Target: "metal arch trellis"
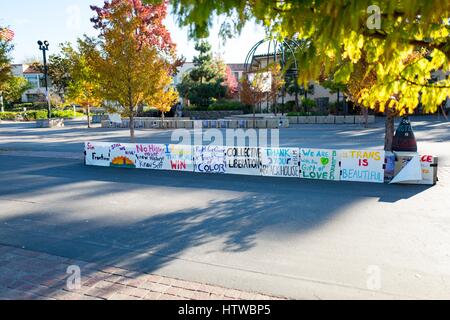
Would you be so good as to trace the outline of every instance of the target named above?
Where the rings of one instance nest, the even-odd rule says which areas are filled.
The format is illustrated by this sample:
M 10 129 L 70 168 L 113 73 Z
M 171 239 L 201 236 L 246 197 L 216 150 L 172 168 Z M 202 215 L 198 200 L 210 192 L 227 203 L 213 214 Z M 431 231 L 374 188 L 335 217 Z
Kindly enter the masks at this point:
M 296 57 L 296 50 L 301 44 L 296 40 L 290 40 L 286 39 L 282 41 L 279 41 L 275 39 L 266 38 L 259 41 L 250 49 L 245 59 L 244 68 L 246 74 L 261 71 L 261 66 L 259 61 L 254 58 L 257 57 L 262 57 L 266 59 L 266 65 L 268 66 L 271 62 L 276 63 L 278 62 L 286 77 L 291 76 L 298 77 L 298 65 Z M 267 43 L 267 54 L 260 55 L 256 55 L 257 50 L 265 43 Z M 283 86 L 282 91 L 282 104 L 284 104 L 285 93 L 286 91 L 286 86 Z M 255 62 L 259 64 L 254 70 L 254 64 Z

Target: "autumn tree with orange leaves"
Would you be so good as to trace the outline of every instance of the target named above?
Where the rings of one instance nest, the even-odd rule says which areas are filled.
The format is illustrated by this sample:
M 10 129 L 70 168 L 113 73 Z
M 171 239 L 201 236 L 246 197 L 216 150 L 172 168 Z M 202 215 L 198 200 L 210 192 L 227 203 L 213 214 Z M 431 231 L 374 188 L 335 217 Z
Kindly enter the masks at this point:
M 100 30 L 99 43 L 99 50 L 94 61 L 95 69 L 99 75 L 100 87 L 100 93 L 104 100 L 117 103 L 123 116 L 130 118 L 129 125 L 131 139 L 134 140 L 135 133 L 134 126 L 138 106 L 144 104 L 154 106 L 164 112 L 168 109 L 168 104 L 176 102 L 177 98 L 173 90 L 169 89 L 172 80 L 172 76 L 180 62 L 176 56 L 176 46 L 172 41 L 169 32 L 164 25 L 163 21 L 167 14 L 167 3 L 155 4 L 143 4 L 141 0 L 114 0 L 106 1 L 103 7 L 90 6 L 96 13 L 96 17 L 91 19 L 96 29 Z

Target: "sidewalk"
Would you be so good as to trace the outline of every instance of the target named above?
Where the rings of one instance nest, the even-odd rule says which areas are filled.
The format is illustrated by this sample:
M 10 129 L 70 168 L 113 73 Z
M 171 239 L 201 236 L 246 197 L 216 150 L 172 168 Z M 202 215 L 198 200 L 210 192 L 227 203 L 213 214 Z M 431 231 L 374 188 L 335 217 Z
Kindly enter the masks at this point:
M 0 245 L 0 300 L 152 300 L 272 300 L 281 298 L 254 293 L 241 291 L 165 277 L 152 274 L 139 273 L 115 267 L 100 266 L 96 264 L 61 257 L 38 252 Z M 81 273 L 80 288 L 70 290 L 68 285 L 75 282 L 69 280 L 73 273 L 67 273 L 69 266 L 79 266 Z

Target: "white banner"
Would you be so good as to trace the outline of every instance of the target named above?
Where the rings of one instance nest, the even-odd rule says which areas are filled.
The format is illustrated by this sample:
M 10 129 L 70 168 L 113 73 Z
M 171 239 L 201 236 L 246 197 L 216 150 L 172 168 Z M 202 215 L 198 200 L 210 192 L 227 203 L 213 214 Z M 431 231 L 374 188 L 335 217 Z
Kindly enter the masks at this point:
M 300 166 L 301 172 L 300 177 L 308 179 L 331 180 L 340 180 L 339 154 L 338 150 L 320 149 L 302 148 L 300 151 Z
M 260 148 L 254 147 L 226 147 L 226 161 L 227 169 L 226 173 L 234 174 L 251 175 L 261 175 L 260 168 Z
M 109 167 L 111 162 L 110 153 L 110 149 L 111 143 L 93 142 L 85 142 L 85 161 L 86 165 L 90 165 L 101 166 Z
M 342 173 L 341 178 L 342 181 L 356 181 L 361 182 L 384 183 L 384 170 L 385 152 L 381 151 L 365 150 L 367 151 L 355 150 L 346 150 L 341 152 L 341 169 Z
M 263 176 L 286 177 L 299 177 L 300 172 L 299 167 L 299 148 L 261 148 L 261 173 Z
M 226 166 L 225 147 L 219 146 L 208 145 L 208 146 L 193 146 L 194 152 L 193 151 L 194 159 L 194 172 L 203 173 L 217 173 L 221 174 L 226 173 Z
M 147 169 L 161 170 L 165 169 L 164 167 L 166 146 L 162 144 L 137 144 L 133 145 L 135 154 L 136 164 L 136 168 Z
M 184 171 L 194 171 L 192 146 L 182 145 L 169 144 L 165 146 L 165 158 L 163 164 L 163 169 L 167 170 Z

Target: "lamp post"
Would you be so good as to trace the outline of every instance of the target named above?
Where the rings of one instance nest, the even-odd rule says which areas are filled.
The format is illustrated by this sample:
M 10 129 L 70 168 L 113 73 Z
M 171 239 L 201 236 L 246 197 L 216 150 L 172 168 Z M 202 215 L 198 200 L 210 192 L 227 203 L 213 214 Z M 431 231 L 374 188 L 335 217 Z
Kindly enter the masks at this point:
M 44 73 L 44 83 L 46 91 L 46 98 L 48 106 L 48 119 L 52 118 L 51 117 L 51 105 L 49 96 L 48 85 L 48 72 L 47 61 L 46 50 L 47 52 L 49 47 L 49 43 L 50 42 L 46 41 L 43 42 L 39 40 L 38 42 L 39 48 L 43 53 Z

